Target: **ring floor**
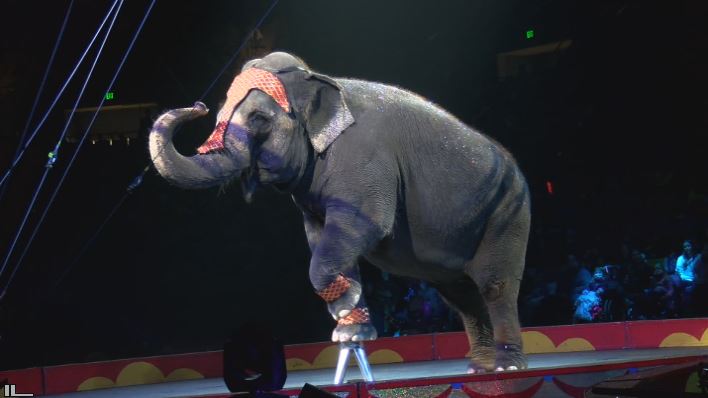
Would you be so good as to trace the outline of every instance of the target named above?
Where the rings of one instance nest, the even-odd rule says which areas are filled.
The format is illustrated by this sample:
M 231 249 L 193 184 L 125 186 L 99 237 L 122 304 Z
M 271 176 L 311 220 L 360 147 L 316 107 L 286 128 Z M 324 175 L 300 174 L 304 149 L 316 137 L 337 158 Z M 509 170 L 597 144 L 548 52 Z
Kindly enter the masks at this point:
M 549 369 L 632 362 L 681 357 L 708 356 L 708 347 L 684 347 L 676 348 L 641 349 L 596 351 L 566 353 L 536 354 L 529 355 L 529 369 Z M 116 398 L 120 397 L 145 398 L 177 398 L 229 393 L 222 379 L 218 378 L 112 388 L 100 390 L 50 395 L 44 397 L 67 398 Z M 467 361 L 462 359 L 371 365 L 375 381 L 388 381 L 463 375 L 465 372 Z M 305 370 L 289 372 L 284 389 L 296 389 L 307 383 L 317 386 L 331 385 L 334 377 L 334 369 Z M 363 379 L 357 367 L 353 366 L 347 369 L 345 381 Z

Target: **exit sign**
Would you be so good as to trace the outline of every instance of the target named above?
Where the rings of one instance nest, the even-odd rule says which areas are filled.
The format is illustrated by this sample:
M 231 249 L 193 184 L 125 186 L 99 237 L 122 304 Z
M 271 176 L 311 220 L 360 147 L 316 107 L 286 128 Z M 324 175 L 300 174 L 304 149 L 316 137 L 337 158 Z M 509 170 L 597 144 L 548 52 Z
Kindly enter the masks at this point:
M 113 91 L 108 91 L 110 92 L 106 92 L 104 97 L 106 101 L 112 101 L 116 99 L 116 93 Z
M 535 36 L 535 31 L 532 29 L 530 29 L 526 31 L 525 34 L 526 39 L 533 39 Z

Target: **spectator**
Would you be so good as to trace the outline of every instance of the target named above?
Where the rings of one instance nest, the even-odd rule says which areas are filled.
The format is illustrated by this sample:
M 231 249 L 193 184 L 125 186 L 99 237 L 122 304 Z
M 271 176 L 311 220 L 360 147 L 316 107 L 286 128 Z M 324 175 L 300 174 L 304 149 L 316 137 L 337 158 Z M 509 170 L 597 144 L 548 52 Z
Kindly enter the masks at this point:
M 708 267 L 704 261 L 704 260 L 708 254 L 708 245 L 704 245 L 702 252 L 699 254 L 700 258 L 696 265 L 694 269 L 694 274 L 695 278 L 694 283 L 697 285 L 702 285 L 708 283 Z
M 519 315 L 521 319 L 521 324 L 527 326 L 536 326 L 536 314 L 539 310 L 541 303 L 545 296 L 545 286 L 546 282 L 543 277 L 544 273 L 540 272 L 538 267 L 531 266 L 527 266 L 525 272 L 524 278 L 521 285 L 522 291 L 519 302 Z
M 679 297 L 679 292 L 681 284 L 681 280 L 676 271 L 676 261 L 678 256 L 674 252 L 665 258 L 664 265 L 664 270 L 667 277 L 670 281 L 674 291 L 673 294 L 674 312 L 674 316 L 677 316 L 675 312 L 677 308 Z
M 683 282 L 687 284 L 692 284 L 695 279 L 695 270 L 697 265 L 701 260 L 701 255 L 695 252 L 693 243 L 690 239 L 683 242 L 683 251 L 676 261 L 676 271 Z
M 627 304 L 625 297 L 624 289 L 619 278 L 619 267 L 612 265 L 607 265 L 600 268 L 599 272 L 602 276 L 600 284 L 604 291 L 603 298 L 602 320 L 611 322 L 614 321 L 622 321 L 626 320 L 627 312 Z M 598 276 L 598 271 L 596 271 L 596 279 Z
M 562 295 L 570 298 L 571 302 L 575 302 L 577 298 L 588 286 L 592 279 L 592 274 L 587 268 L 583 266 L 574 254 L 569 254 L 567 257 L 566 263 L 559 275 L 559 279 L 558 292 Z
M 678 256 L 675 252 L 672 251 L 669 255 L 665 257 L 664 262 L 664 269 L 668 274 L 675 275 L 676 273 L 676 264 Z
M 666 272 L 663 265 L 657 264 L 652 275 L 653 287 L 647 290 L 648 302 L 647 314 L 650 319 L 675 317 L 676 309 L 676 294 L 677 282 L 673 276 Z
M 375 309 L 372 313 L 372 319 L 377 327 L 384 336 L 388 336 L 393 335 L 397 326 L 395 320 L 396 306 L 403 301 L 404 289 L 397 278 L 392 278 L 390 274 L 381 270 L 381 278 L 377 279 L 375 288 L 370 292 L 369 299 L 370 308 Z
M 646 254 L 636 249 L 632 251 L 632 252 L 629 264 L 625 278 L 627 288 L 638 291 L 643 291 L 651 286 L 651 279 L 654 269 L 648 262 Z
M 419 281 L 418 288 L 418 294 L 422 299 L 422 316 L 426 332 L 433 332 L 440 331 L 445 328 L 444 322 L 448 319 L 445 313 L 445 308 L 446 308 L 436 290 L 424 281 Z
M 652 275 L 654 270 L 649 264 L 647 260 L 646 255 L 638 250 L 634 249 L 631 252 L 629 263 L 625 271 L 623 279 L 623 285 L 625 288 L 626 298 L 632 310 L 632 319 L 644 319 L 649 311 L 650 313 L 649 305 L 650 307 L 648 292 L 652 286 Z
M 560 294 L 558 290 L 558 283 L 555 281 L 546 281 L 545 286 L 545 290 L 541 299 L 535 315 L 535 325 L 543 326 L 550 325 L 567 324 L 572 322 L 573 303 L 567 295 Z
M 680 312 L 682 316 L 690 316 L 694 306 L 693 299 L 693 294 L 695 286 L 696 270 L 702 268 L 701 259 L 701 255 L 695 251 L 694 243 L 690 240 L 683 241 L 683 251 L 676 261 L 676 272 L 681 280 L 680 289 Z
M 604 291 L 597 282 L 593 281 L 582 291 L 575 301 L 575 310 L 573 320 L 574 323 L 584 323 L 596 321 L 600 318 L 602 306 L 602 295 Z
M 708 316 L 708 309 L 706 303 L 708 303 L 708 265 L 703 260 L 708 254 L 708 245 L 704 245 L 703 250 L 699 255 L 701 260 L 696 263 L 694 270 L 695 279 L 694 280 L 694 288 L 692 304 L 693 306 L 691 316 Z
M 592 274 L 587 266 L 578 262 L 578 266 L 577 271 L 575 276 L 574 285 L 573 300 L 582 293 L 582 291 L 588 287 L 592 281 Z

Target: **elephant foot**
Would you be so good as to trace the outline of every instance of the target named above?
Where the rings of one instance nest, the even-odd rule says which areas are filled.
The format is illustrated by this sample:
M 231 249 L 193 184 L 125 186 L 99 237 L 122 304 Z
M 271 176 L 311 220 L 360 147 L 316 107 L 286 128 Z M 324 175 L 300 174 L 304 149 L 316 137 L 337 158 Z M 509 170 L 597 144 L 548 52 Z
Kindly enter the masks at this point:
M 482 348 L 478 347 L 470 352 L 469 357 L 470 360 L 467 367 L 467 374 L 481 374 L 493 371 L 495 367 L 495 352 L 493 348 L 484 346 L 486 347 Z
M 469 374 L 482 374 L 487 373 L 487 369 L 477 364 L 473 363 L 469 363 L 467 369 L 466 373 Z
M 370 323 L 362 323 L 358 324 L 350 324 L 346 325 L 340 324 L 335 328 L 332 334 L 332 342 L 354 342 L 375 340 L 377 337 L 377 332 L 374 326 Z
M 507 371 L 525 369 L 529 366 L 525 355 L 522 350 L 521 346 L 517 344 L 498 344 L 496 348 L 496 354 L 495 371 Z

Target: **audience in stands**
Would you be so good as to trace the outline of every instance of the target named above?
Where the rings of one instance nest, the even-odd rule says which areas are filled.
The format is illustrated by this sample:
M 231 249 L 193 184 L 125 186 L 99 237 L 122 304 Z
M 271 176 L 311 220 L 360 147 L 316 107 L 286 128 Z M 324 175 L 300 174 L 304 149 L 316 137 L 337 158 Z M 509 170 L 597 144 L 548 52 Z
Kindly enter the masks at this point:
M 704 316 L 708 315 L 708 270 L 702 260 L 708 251 L 708 246 L 701 252 L 691 240 L 684 240 L 682 254 L 670 253 L 664 257 L 651 257 L 645 252 L 624 243 L 616 264 L 608 264 L 597 249 L 589 249 L 581 258 L 573 253 L 568 254 L 562 267 L 537 268 L 532 264 L 527 265 L 519 300 L 520 318 L 524 326 L 536 326 L 580 323 Z M 463 327 L 456 314 L 445 305 L 433 287 L 424 282 L 402 279 L 382 273 L 380 279 L 375 282 L 368 298 L 374 319 L 382 335 L 387 336 L 459 330 Z

